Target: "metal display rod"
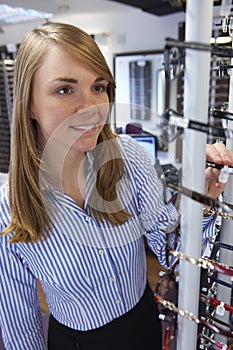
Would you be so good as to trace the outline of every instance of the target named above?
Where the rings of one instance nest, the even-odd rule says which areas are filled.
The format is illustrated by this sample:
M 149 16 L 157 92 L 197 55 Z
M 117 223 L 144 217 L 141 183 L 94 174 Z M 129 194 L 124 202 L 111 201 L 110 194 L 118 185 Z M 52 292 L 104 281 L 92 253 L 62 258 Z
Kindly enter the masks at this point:
M 233 245 L 233 221 L 229 220 L 223 219 L 221 226 L 221 235 L 220 233 L 221 241 Z M 219 284 L 217 288 L 217 298 L 231 305 L 232 290 L 231 289 Z M 224 201 L 229 204 L 233 204 L 233 176 L 230 175 L 228 182 L 224 191 Z M 233 252 L 230 250 L 220 249 L 220 256 L 219 254 L 220 261 L 230 266 L 233 266 Z M 230 74 L 229 89 L 229 99 L 228 112 L 233 111 L 233 76 Z M 219 318 L 229 324 L 230 317 L 230 313 L 226 312 L 221 316 L 218 315 Z M 233 139 L 227 139 L 226 146 L 233 151 Z M 231 284 L 233 282 L 229 276 L 223 276 L 223 275 L 219 278 Z M 219 341 L 226 342 L 226 338 L 218 335 L 216 337 Z M 233 121 L 228 121 L 228 127 L 233 127 Z M 233 59 L 231 59 L 231 66 L 233 63 Z M 233 42 L 232 45 L 233 48 Z
M 184 80 L 184 115 L 191 119 L 207 123 L 208 119 L 209 86 L 210 70 L 210 52 L 198 50 L 186 49 L 185 69 Z M 183 137 L 182 170 L 182 182 L 184 186 L 202 193 L 204 193 L 205 147 L 207 140 L 207 136 L 199 132 L 187 129 L 184 133 Z M 202 226 L 203 208 L 201 204 L 193 201 L 182 195 L 181 202 L 181 251 L 195 258 L 199 258 L 201 254 L 202 238 Z M 185 40 L 199 42 L 209 44 L 212 30 L 213 0 L 187 0 L 186 5 L 186 17 Z M 180 261 L 179 274 L 179 294 L 178 305 L 179 309 L 191 311 L 194 315 L 198 315 L 200 276 L 200 268 L 185 261 Z M 178 320 L 178 328 L 177 349 L 182 350 L 195 350 L 197 343 L 197 325 L 193 322 L 179 315 Z

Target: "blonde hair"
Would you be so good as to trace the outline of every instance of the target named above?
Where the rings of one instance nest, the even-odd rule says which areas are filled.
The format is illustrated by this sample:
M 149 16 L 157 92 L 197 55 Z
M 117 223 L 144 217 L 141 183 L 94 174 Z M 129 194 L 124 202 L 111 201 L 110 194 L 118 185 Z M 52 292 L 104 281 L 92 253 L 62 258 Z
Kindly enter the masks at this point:
M 39 184 L 40 155 L 36 122 L 30 118 L 30 110 L 32 86 L 32 81 L 35 73 L 39 68 L 43 58 L 51 43 L 61 45 L 77 57 L 85 62 L 98 74 L 109 82 L 107 91 L 110 105 L 114 101 L 115 89 L 115 83 L 109 68 L 102 54 L 94 40 L 86 33 L 79 28 L 68 24 L 60 23 L 46 23 L 41 26 L 28 32 L 20 46 L 17 56 L 15 66 L 12 128 L 11 149 L 11 157 L 9 171 L 9 199 L 11 215 L 11 222 L 0 234 L 15 233 L 10 242 L 35 242 L 45 235 L 44 231 L 45 225 L 50 223 L 44 204 L 44 200 Z M 99 169 L 97 175 L 96 188 L 103 200 L 109 202 L 117 200 L 116 185 L 124 173 L 124 164 L 118 145 L 114 142 L 114 147 L 104 147 L 104 152 L 109 152 L 109 161 L 100 167 L 97 163 L 95 168 Z M 127 221 L 130 215 L 125 209 L 122 209 L 117 203 L 115 212 L 106 207 L 104 211 L 92 208 L 93 215 L 101 220 L 104 218 L 114 225 L 118 225 Z M 114 140 L 116 136 L 112 131 L 110 126 L 107 122 L 99 136 L 98 143 L 103 143 L 107 140 Z M 95 162 L 101 161 L 96 157 Z

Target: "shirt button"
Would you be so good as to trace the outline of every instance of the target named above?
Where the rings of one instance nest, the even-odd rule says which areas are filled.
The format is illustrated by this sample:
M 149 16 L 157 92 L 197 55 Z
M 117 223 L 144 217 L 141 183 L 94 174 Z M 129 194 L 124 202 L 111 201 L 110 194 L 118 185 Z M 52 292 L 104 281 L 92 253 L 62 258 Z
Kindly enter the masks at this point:
M 86 220 L 88 223 L 91 219 L 91 217 L 87 216 L 86 215 Z
M 105 254 L 104 253 L 104 250 L 102 249 L 101 249 L 97 252 L 101 255 Z
M 115 278 L 113 277 L 109 277 L 109 280 L 111 283 L 115 281 Z
M 121 302 L 121 300 L 120 299 L 116 299 L 115 302 L 116 304 L 120 304 Z

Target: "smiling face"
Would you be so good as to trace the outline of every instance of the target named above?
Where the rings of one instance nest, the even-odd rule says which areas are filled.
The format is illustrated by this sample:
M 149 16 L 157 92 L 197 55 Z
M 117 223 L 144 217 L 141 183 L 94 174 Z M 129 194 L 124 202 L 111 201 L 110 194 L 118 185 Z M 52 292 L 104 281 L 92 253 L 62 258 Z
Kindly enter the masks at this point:
M 55 130 L 59 130 L 58 135 L 63 139 L 60 141 L 72 144 L 72 148 L 79 152 L 85 152 L 92 149 L 96 146 L 98 137 L 106 122 L 109 110 L 109 100 L 107 92 L 108 81 L 105 80 L 91 69 L 87 64 L 75 57 L 61 46 L 55 45 L 51 45 L 43 60 L 42 64 L 35 74 L 33 79 L 32 88 L 32 102 L 30 108 L 30 117 L 35 120 L 39 126 L 38 130 L 40 143 L 43 148 Z

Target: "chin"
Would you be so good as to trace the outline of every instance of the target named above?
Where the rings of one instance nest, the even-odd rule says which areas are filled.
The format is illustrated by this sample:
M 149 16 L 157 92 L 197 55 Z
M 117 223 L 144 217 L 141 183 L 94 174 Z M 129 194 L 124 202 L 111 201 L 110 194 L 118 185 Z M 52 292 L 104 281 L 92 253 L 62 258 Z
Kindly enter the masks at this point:
M 79 142 L 73 145 L 72 148 L 75 148 L 77 151 L 82 152 L 86 152 L 91 151 L 95 148 L 97 144 L 97 140 L 90 142 L 83 142 L 81 143 Z

